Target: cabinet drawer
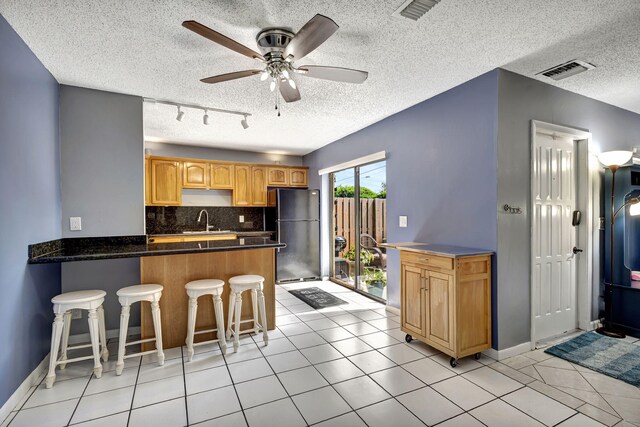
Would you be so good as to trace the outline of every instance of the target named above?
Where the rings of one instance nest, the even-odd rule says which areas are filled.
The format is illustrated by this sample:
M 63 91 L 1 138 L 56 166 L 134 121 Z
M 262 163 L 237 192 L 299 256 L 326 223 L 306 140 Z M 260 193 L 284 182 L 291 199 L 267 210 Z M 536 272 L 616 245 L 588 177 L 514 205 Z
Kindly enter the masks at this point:
M 401 251 L 401 259 L 407 262 L 448 270 L 453 270 L 454 266 L 454 259 L 446 257 L 419 253 L 406 251 Z

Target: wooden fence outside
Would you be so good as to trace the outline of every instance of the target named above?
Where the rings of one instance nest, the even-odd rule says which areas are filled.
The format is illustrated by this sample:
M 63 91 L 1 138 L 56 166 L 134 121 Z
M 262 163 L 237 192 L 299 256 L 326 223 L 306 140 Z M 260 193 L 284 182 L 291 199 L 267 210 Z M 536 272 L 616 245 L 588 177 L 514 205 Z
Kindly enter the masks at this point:
M 370 235 L 379 243 L 385 242 L 387 237 L 386 230 L 386 199 L 376 199 L 360 199 L 361 225 L 361 233 Z M 355 205 L 355 198 L 334 198 L 334 216 L 335 236 L 342 236 L 348 241 L 344 251 L 348 251 L 350 247 L 355 246 L 356 236 Z

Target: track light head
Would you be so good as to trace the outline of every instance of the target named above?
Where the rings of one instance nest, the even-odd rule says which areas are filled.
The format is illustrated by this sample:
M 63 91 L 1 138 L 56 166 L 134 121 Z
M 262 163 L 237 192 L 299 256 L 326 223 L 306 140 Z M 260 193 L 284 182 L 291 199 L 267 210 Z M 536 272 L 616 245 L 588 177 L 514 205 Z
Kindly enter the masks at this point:
M 209 116 L 207 111 L 206 109 L 203 117 L 203 123 L 204 125 L 208 125 L 209 123 Z
M 245 117 L 241 120 L 241 124 L 243 128 L 244 129 L 246 130 L 249 126 L 248 122 L 247 121 L 247 116 L 243 116 Z
M 181 110 L 180 106 L 178 106 L 178 113 L 176 117 L 176 120 L 181 122 L 184 116 L 184 112 L 182 111 Z

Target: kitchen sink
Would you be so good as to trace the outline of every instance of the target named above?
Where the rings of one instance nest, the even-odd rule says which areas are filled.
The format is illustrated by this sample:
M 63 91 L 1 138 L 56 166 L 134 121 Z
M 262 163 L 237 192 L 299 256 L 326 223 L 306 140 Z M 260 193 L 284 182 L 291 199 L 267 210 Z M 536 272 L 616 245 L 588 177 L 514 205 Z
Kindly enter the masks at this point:
M 191 235 L 209 235 L 222 234 L 226 234 L 233 233 L 229 230 L 219 230 L 217 231 L 182 231 L 182 234 Z

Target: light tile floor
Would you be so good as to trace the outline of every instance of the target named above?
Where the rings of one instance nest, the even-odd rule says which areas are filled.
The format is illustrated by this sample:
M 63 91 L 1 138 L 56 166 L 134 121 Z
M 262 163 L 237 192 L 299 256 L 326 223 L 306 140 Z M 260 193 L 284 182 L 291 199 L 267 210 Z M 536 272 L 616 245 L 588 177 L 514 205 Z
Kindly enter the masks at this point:
M 384 306 L 329 281 L 276 286 L 277 330 L 271 331 L 269 345 L 264 347 L 261 336 L 243 336 L 238 353 L 222 355 L 217 345 L 199 346 L 192 362 L 185 361 L 186 350 L 180 348 L 167 350 L 165 365 L 159 368 L 153 355 L 128 360 L 123 376 L 117 378 L 113 372 L 118 342 L 110 341 L 111 360 L 104 365 L 105 373 L 100 380 L 92 376 L 91 361 L 72 364 L 59 373 L 56 384 L 48 391 L 43 384 L 33 388 L 0 427 L 39 426 L 244 426 L 441 426 L 640 426 L 640 389 L 549 355 L 541 349 L 498 362 L 485 356 L 478 361 L 466 357 L 454 370 L 449 365 L 449 357 L 419 342 L 405 343 L 398 316 L 386 312 Z M 287 292 L 287 287 L 318 286 L 342 298 L 349 304 L 316 311 Z M 639 346 L 640 340 L 628 339 Z

